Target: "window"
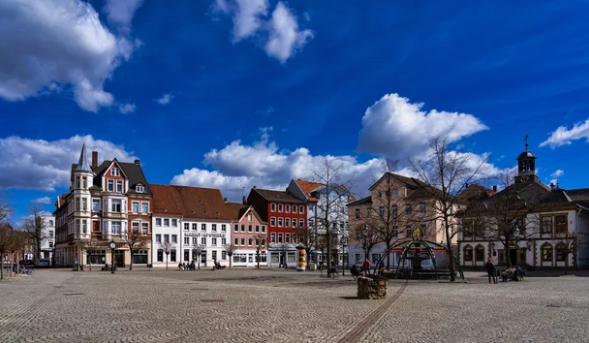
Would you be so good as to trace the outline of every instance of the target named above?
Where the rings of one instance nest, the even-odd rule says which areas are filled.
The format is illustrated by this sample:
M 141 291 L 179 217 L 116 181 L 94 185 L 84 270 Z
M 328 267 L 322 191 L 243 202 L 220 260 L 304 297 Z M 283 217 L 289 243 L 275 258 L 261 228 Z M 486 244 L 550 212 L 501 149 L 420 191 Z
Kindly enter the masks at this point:
M 165 218 L 163 222 L 165 224 L 162 226 L 166 227 L 169 227 L 170 225 L 170 220 L 167 218 Z
M 472 262 L 473 258 L 473 250 L 471 246 L 470 245 L 466 245 L 464 248 L 464 261 L 467 262 Z
M 49 242 L 49 247 L 52 248 L 53 248 L 53 244 L 55 244 L 53 242 Z
M 411 215 L 412 211 L 411 206 L 410 204 L 406 204 L 405 209 L 405 214 L 407 215 Z
M 185 231 L 189 231 L 190 227 L 190 224 L 188 223 L 184 223 L 184 229 Z
M 420 227 L 420 229 L 422 233 L 422 238 L 425 239 L 427 238 L 427 229 L 426 224 L 421 224 Z
M 176 262 L 176 249 L 172 249 L 170 252 L 170 261 L 172 262 Z
M 304 209 L 303 205 L 300 205 L 299 207 L 299 211 L 302 215 L 304 213 Z
M 425 214 L 426 212 L 426 203 L 424 202 L 420 202 L 420 212 L 421 214 Z
M 142 206 L 141 209 L 141 213 L 143 214 L 147 214 L 148 212 L 148 204 L 149 206 L 148 202 L 142 202 L 141 205 Z
M 163 251 L 162 249 L 158 249 L 157 252 L 157 261 L 159 262 L 163 262 Z
M 121 212 L 122 205 L 122 201 L 119 199 L 114 199 L 112 200 L 111 201 L 111 212 Z
M 82 198 L 82 209 L 83 211 L 87 211 L 87 200 L 86 198 Z
M 132 212 L 133 214 L 137 214 L 139 210 L 139 202 L 137 202 L 133 201 L 132 204 Z
M 360 209 L 356 208 L 358 209 L 355 209 L 355 219 L 357 220 L 361 218 L 360 215 Z
M 173 227 L 177 227 L 178 225 L 178 220 L 176 219 L 171 219 L 171 226 Z
M 251 225 L 248 226 L 248 231 L 249 233 L 253 232 L 253 226 Z
M 83 177 L 83 188 L 85 189 L 89 188 L 87 186 L 87 177 Z
M 144 191 L 144 186 L 139 185 L 137 186 L 136 187 L 136 192 L 139 193 L 143 193 Z
M 283 204 L 278 204 L 278 212 L 283 212 Z
M 226 224 L 222 224 L 221 227 L 221 232 L 226 232 Z
M 285 227 L 289 228 L 290 226 L 290 218 L 285 218 Z
M 280 233 L 278 235 L 278 243 L 283 243 L 283 235 L 284 234 Z
M 278 218 L 278 227 L 283 227 L 283 218 Z
M 411 225 L 406 225 L 406 237 L 410 237 L 411 235 Z
M 292 220 L 292 226 L 293 228 L 297 228 L 297 220 L 298 219 L 294 218 Z
M 161 218 L 156 218 L 156 226 L 162 226 L 162 222 Z
M 554 221 L 555 231 L 556 234 L 560 234 L 567 233 L 568 231 L 567 220 L 567 216 L 565 215 L 559 215 L 554 217 Z
M 142 223 L 142 234 L 144 235 L 148 235 L 149 233 L 149 223 L 144 223 L 146 222 Z
M 192 229 L 193 231 L 197 231 L 198 226 L 197 225 L 196 223 L 192 223 Z
M 107 190 L 110 192 L 113 192 L 114 190 L 114 180 L 108 180 L 107 184 L 108 186 Z
M 239 226 L 240 225 L 236 224 L 234 226 L 234 232 L 238 232 L 239 230 Z
M 161 234 L 156 234 L 156 243 L 161 243 Z
M 241 232 L 245 232 L 245 225 L 242 224 L 241 227 Z
M 100 210 L 100 200 L 98 199 L 93 199 L 92 202 L 92 210 L 95 212 L 99 212 Z
M 393 227 L 393 237 L 396 238 L 398 237 L 398 227 L 399 226 L 395 225 Z
M 478 262 L 483 262 L 484 260 L 484 247 L 480 244 L 476 246 L 475 251 L 475 261 Z
M 400 193 L 399 189 L 394 189 L 393 193 L 395 197 L 399 197 Z
M 564 262 L 566 259 L 567 253 L 567 249 L 565 244 L 561 242 L 562 243 L 558 243 L 555 248 L 556 252 L 556 261 L 559 262 Z
M 170 242 L 169 240 L 169 236 L 168 234 L 164 234 L 164 243 L 168 243 Z
M 286 243 L 290 243 L 290 235 L 291 234 L 287 233 L 285 235 L 285 241 Z
M 75 200 L 76 210 L 79 211 L 81 206 L 81 203 L 79 198 L 75 198 Z
M 193 237 L 192 240 L 192 244 L 196 246 L 197 244 L 197 237 Z
M 245 246 L 245 238 L 241 238 L 241 245 L 244 246 Z
M 285 207 L 285 211 L 286 213 L 290 213 L 291 206 L 290 204 L 286 204 Z M 293 207 L 295 206 L 297 205 L 293 205 Z
M 222 260 L 226 260 L 227 254 L 225 250 L 224 250 L 222 251 L 221 252 L 221 258 Z
M 122 223 L 119 221 L 115 221 L 111 222 L 111 230 L 113 234 L 117 234 L 120 235 L 121 233 L 121 229 Z
M 49 230 L 49 236 L 52 237 L 54 236 L 53 230 Z
M 174 234 L 170 237 L 172 238 L 171 242 L 173 243 L 177 243 L 177 236 L 178 235 Z
M 252 246 L 253 244 L 253 240 L 254 239 L 250 238 L 248 240 L 248 246 Z
M 217 238 L 212 238 L 212 240 L 211 244 L 214 246 L 218 245 L 217 244 Z
M 206 241 L 206 237 L 201 237 L 201 243 L 202 245 L 206 245 L 207 244 Z
M 304 219 L 300 219 L 299 224 L 299 226 L 300 228 L 304 228 L 305 221 Z
M 111 171 L 111 175 L 114 176 L 119 176 L 119 169 L 117 168 L 112 168 Z
M 82 233 L 85 234 L 87 233 L 87 222 L 86 220 L 82 220 Z
M 266 231 L 266 227 L 264 224 L 262 227 L 262 233 L 265 233 Z
M 123 188 L 122 185 L 123 185 L 122 180 L 117 180 L 116 183 L 116 191 L 119 192 L 123 192 Z
M 237 245 L 239 244 L 239 239 L 238 238 L 234 238 L 234 245 L 238 246 Z
M 80 187 L 80 178 L 78 175 L 76 178 L 76 189 L 79 189 Z
M 257 225 L 256 226 L 255 232 L 258 233 L 259 233 L 260 227 L 261 226 Z
M 217 224 L 212 224 L 212 232 L 217 232 Z
M 275 243 L 276 241 L 276 235 L 275 233 L 271 233 L 271 243 Z
M 379 214 L 382 219 L 384 216 L 384 208 L 385 207 L 381 206 L 379 208 Z
M 203 223 L 201 225 L 201 231 L 206 231 L 206 225 L 207 224 Z
M 270 225 L 274 227 L 275 225 L 276 227 L 276 219 L 275 217 L 271 217 L 270 220 Z
M 271 205 L 271 211 L 274 212 L 276 211 L 276 205 L 277 204 L 273 203 Z
M 137 222 L 133 222 L 132 225 L 132 233 L 136 234 L 139 233 L 139 223 Z
M 552 262 L 553 260 L 553 249 L 551 244 L 547 243 L 546 243 L 541 246 L 541 250 L 542 260 L 544 262 Z
M 226 245 L 227 243 L 227 242 L 226 238 L 222 238 L 221 241 L 221 243 L 222 245 Z

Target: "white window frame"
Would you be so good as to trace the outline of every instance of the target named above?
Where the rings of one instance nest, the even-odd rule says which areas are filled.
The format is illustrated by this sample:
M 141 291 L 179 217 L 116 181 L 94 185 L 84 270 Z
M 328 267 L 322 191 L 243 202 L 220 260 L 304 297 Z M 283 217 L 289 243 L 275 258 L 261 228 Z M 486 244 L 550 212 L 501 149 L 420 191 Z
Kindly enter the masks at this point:
M 141 202 L 141 213 L 144 214 L 148 214 L 149 212 L 149 202 Z
M 156 218 L 155 220 L 156 226 L 161 227 L 162 225 L 162 219 L 160 218 Z
M 114 192 L 114 180 L 108 180 L 107 183 L 107 191 L 110 192 Z
M 275 203 L 271 203 L 271 212 L 276 212 L 276 205 Z
M 134 214 L 138 214 L 139 212 L 139 208 L 140 204 L 139 201 L 132 201 L 132 213 Z
M 121 180 L 116 180 L 116 192 L 118 192 L 122 193 L 123 191 L 123 181 Z M 120 191 L 119 189 L 120 187 Z
M 139 185 L 137 186 L 136 187 L 136 192 L 139 193 L 144 193 L 145 190 L 144 187 L 145 186 Z
M 284 218 L 280 217 L 278 219 L 278 227 L 283 227 L 283 219 Z

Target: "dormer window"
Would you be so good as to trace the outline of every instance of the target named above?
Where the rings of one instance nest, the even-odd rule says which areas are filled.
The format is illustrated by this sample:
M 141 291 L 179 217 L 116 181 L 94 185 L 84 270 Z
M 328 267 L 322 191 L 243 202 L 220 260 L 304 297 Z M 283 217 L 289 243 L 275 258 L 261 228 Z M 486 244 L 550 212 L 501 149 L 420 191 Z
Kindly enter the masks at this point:
M 145 192 L 144 191 L 144 186 L 139 185 L 137 186 L 136 187 L 136 192 L 141 193 Z
M 112 168 L 111 171 L 111 175 L 114 176 L 119 176 L 119 169 L 117 168 Z

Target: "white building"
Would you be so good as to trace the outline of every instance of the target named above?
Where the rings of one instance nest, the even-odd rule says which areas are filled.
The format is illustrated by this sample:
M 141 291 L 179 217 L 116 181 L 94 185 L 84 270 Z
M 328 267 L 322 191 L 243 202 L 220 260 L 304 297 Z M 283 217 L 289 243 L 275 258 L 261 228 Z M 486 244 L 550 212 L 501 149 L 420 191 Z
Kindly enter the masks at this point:
M 40 216 L 42 223 L 42 236 L 43 238 L 41 246 L 41 259 L 48 259 L 53 266 L 52 258 L 53 258 L 55 239 L 55 216 L 51 215 L 42 215 Z
M 165 267 L 168 260 L 168 266 L 177 268 L 179 263 L 190 263 L 194 261 L 196 266 L 200 260 L 200 267 L 212 267 L 215 260 L 225 266 L 229 265 L 226 247 L 231 241 L 231 223 L 238 218 L 234 208 L 228 205 L 218 189 L 212 189 L 180 186 L 156 185 L 152 184 L 150 187 L 153 193 L 153 215 L 152 219 L 153 233 L 153 267 Z

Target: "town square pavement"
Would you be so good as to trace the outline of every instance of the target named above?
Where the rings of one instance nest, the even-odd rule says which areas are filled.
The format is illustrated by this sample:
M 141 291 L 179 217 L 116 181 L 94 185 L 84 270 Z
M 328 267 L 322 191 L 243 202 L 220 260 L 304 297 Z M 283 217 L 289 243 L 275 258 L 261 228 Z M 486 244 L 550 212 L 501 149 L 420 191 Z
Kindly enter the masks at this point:
M 389 281 L 387 300 L 357 300 L 354 280 L 348 276 L 330 279 L 315 272 L 302 272 L 267 269 L 200 270 L 195 272 L 153 270 L 119 271 L 114 275 L 103 271 L 83 272 L 53 270 L 38 270 L 35 274 L 0 282 L 0 342 L 300 342 L 445 342 L 449 343 L 484 342 L 576 342 L 589 342 L 589 277 L 529 277 L 523 282 L 512 282 L 489 285 L 481 272 L 467 272 L 468 283 L 449 284 L 426 281 Z

